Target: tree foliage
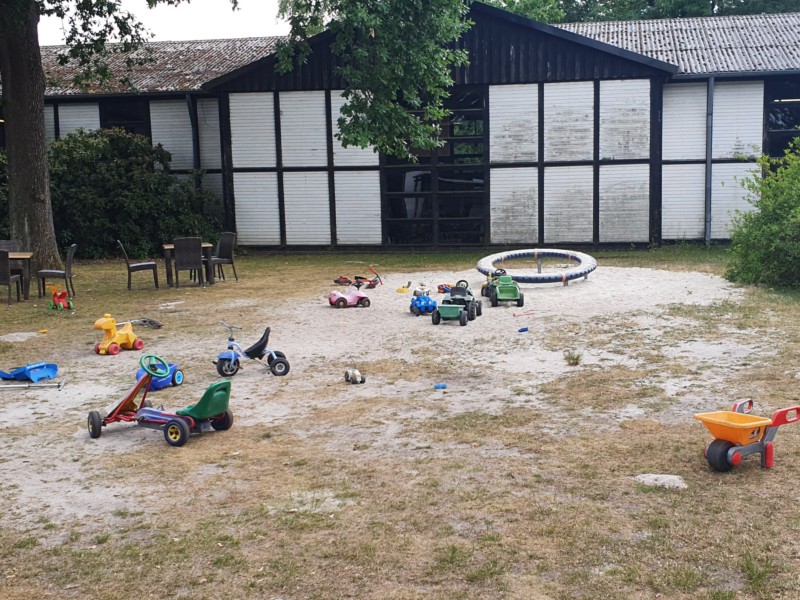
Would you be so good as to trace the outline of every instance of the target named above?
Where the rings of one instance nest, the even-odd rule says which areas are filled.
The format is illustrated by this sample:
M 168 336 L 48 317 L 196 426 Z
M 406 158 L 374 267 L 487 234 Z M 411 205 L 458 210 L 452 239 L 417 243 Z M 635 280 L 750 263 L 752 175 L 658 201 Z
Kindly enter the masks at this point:
M 738 212 L 732 223 L 731 238 L 732 261 L 725 276 L 730 280 L 750 284 L 764 284 L 778 286 L 800 286 L 800 138 L 796 138 L 781 158 L 763 156 L 758 160 L 764 175 L 756 174 L 745 180 L 743 184 L 750 194 L 750 200 L 754 210 L 747 212 Z
M 306 60 L 316 40 L 309 39 L 323 28 L 328 30 L 323 39 L 337 59 L 336 71 L 345 84 L 344 96 L 347 101 L 339 121 L 339 138 L 345 146 L 373 146 L 381 152 L 403 157 L 411 156 L 414 149 L 429 149 L 439 145 L 439 123 L 450 113 L 443 107 L 452 83 L 451 69 L 466 62 L 466 51 L 456 48 L 456 42 L 469 26 L 466 16 L 470 2 L 466 0 L 280 0 L 280 15 L 291 24 L 290 40 L 279 49 L 280 69 L 285 72 Z
M 484 0 L 486 3 L 507 11 L 535 20 L 546 23 L 556 23 L 564 20 L 565 13 L 558 0 Z

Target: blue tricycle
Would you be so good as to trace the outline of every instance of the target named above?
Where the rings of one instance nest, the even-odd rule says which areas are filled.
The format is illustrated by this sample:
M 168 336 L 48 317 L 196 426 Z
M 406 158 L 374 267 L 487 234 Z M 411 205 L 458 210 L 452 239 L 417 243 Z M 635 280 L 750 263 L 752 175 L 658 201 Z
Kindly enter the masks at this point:
M 290 365 L 284 353 L 267 348 L 270 332 L 270 327 L 266 328 L 260 340 L 248 348 L 244 350 L 239 343 L 234 340 L 233 331 L 243 329 L 239 326 L 230 325 L 223 321 L 219 322 L 229 329 L 229 334 L 226 351 L 219 354 L 215 362 L 218 373 L 224 377 L 232 377 L 241 369 L 241 359 L 257 360 L 275 376 L 286 376 L 290 369 Z M 260 361 L 266 357 L 266 364 Z

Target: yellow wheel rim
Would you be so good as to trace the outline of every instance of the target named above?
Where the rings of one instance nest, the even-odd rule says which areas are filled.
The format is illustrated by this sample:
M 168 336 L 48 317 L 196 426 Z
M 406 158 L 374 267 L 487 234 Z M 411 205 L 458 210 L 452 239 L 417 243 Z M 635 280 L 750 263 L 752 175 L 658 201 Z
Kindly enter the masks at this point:
M 171 441 L 178 441 L 181 437 L 181 431 L 179 426 L 175 425 L 170 425 L 167 430 L 167 435 Z

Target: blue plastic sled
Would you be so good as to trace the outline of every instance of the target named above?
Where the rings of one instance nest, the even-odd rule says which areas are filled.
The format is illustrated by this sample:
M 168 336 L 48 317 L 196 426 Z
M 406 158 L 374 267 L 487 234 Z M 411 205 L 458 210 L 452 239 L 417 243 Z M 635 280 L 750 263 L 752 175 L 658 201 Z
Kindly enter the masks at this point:
M 48 380 L 53 379 L 57 376 L 58 369 L 57 365 L 43 362 L 39 362 L 19 367 L 8 373 L 0 370 L 0 379 L 7 380 L 13 380 L 24 381 L 28 380 L 35 383 L 41 380 Z
M 182 384 L 184 380 L 184 376 L 183 371 L 179 369 L 177 364 L 173 363 L 168 363 L 169 369 L 169 373 L 162 378 L 153 377 L 150 383 L 149 390 L 152 391 L 158 390 L 171 385 L 174 386 L 178 386 Z M 137 381 L 145 375 L 144 369 L 140 368 L 136 373 L 136 379 Z

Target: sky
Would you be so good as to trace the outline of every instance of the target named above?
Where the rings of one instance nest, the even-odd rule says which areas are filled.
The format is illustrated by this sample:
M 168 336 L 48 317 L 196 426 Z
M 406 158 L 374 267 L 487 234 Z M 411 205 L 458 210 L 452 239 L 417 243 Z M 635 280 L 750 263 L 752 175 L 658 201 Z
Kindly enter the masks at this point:
M 277 22 L 278 0 L 239 0 L 239 11 L 232 11 L 229 0 L 191 0 L 190 4 L 175 6 L 160 5 L 153 9 L 148 9 L 145 0 L 122 0 L 123 8 L 136 15 L 155 36 L 155 41 L 171 41 L 274 36 L 287 34 L 289 27 L 285 22 Z M 64 41 L 60 20 L 53 18 L 42 19 L 39 25 L 39 45 L 63 45 Z

